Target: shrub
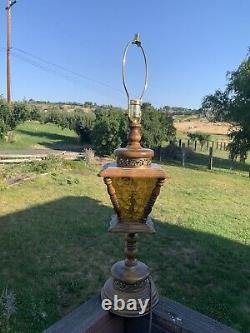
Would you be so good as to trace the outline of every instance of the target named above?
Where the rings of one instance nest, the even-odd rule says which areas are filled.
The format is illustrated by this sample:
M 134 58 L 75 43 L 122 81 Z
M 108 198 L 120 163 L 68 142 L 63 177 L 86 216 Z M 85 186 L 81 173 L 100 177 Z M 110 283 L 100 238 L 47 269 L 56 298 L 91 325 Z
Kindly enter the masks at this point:
M 84 159 L 85 161 L 88 165 L 92 165 L 95 164 L 95 153 L 91 148 L 87 149 L 88 148 L 84 149 L 83 154 Z
M 187 136 L 191 139 L 189 140 L 194 141 L 196 140 L 200 142 L 201 146 L 203 146 L 207 140 L 208 142 L 210 138 L 210 135 L 209 135 L 205 133 L 197 132 L 193 132 L 195 133 L 188 133 L 188 135 Z
M 95 114 L 92 112 L 87 113 L 77 112 L 75 115 L 74 122 L 71 124 L 73 125 L 71 129 L 72 129 L 79 135 L 81 143 L 82 142 L 87 143 L 91 143 L 91 134 L 94 124 L 95 118 Z
M 113 153 L 114 149 L 120 147 L 126 143 L 127 131 L 127 118 L 122 110 L 118 108 L 114 108 L 110 107 L 105 109 L 97 109 L 95 113 L 96 118 L 91 135 L 92 142 L 95 149 L 98 154 L 103 155 L 109 155 Z

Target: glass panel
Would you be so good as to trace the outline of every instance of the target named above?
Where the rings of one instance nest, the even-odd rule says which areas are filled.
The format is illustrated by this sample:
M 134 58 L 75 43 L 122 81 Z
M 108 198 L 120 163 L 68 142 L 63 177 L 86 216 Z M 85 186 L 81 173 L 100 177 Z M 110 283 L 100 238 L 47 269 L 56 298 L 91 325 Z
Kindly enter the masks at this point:
M 114 177 L 112 179 L 112 183 L 115 189 L 118 200 L 121 210 L 121 221 L 128 223 L 140 223 L 142 220 L 145 207 L 147 203 L 150 198 L 152 192 L 155 187 L 157 179 L 155 178 L 122 178 Z

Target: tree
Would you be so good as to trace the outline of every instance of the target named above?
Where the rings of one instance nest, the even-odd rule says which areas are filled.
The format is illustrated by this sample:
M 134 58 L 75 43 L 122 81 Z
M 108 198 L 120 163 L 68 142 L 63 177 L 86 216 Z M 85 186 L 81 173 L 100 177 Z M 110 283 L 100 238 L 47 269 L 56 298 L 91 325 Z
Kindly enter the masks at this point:
M 154 148 L 161 146 L 164 141 L 169 141 L 174 139 L 176 134 L 176 130 L 173 124 L 173 119 L 171 115 L 166 111 L 161 109 L 157 110 L 149 103 L 142 103 L 142 138 L 141 142 L 145 147 Z
M 126 117 L 122 109 L 111 107 L 99 108 L 95 110 L 96 119 L 92 130 L 91 137 L 94 148 L 98 154 L 103 155 L 108 155 L 112 154 L 115 149 L 119 147 L 124 146 L 126 142 L 128 122 Z
M 11 104 L 12 105 L 8 107 L 6 102 L 4 98 L 0 99 L 0 138 L 4 138 L 8 131 L 14 130 L 17 125 L 26 120 L 29 119 L 30 115 L 30 109 L 27 102 L 15 102 Z
M 244 61 L 240 65 L 237 70 L 228 73 L 227 75 L 228 83 L 225 91 L 217 90 L 213 95 L 209 95 L 204 98 L 202 105 L 203 112 L 209 120 L 216 121 L 226 121 L 232 124 L 232 127 L 229 135 L 233 141 L 229 145 L 230 155 L 233 160 L 240 156 L 241 161 L 245 161 L 247 154 L 250 149 L 250 55 L 249 53 Z

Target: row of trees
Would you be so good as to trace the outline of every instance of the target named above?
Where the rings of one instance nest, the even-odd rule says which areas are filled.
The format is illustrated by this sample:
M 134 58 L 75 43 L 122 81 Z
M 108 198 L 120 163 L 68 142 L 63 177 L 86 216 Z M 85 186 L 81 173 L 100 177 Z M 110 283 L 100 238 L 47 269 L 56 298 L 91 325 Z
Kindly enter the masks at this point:
M 224 91 L 216 90 L 214 94 L 208 95 L 204 98 L 202 105 L 203 112 L 210 121 L 225 121 L 231 123 L 232 127 L 229 135 L 232 140 L 229 145 L 230 154 L 232 159 L 236 159 L 239 155 L 241 161 L 245 161 L 247 157 L 247 154 L 250 149 L 250 51 L 245 60 L 240 65 L 237 70 L 228 73 L 227 75 L 228 83 Z
M 76 107 L 75 111 L 66 112 L 58 108 L 47 110 L 41 110 L 38 105 L 28 102 L 17 102 L 8 107 L 5 100 L 1 98 L 0 103 L 0 138 L 4 138 L 8 131 L 12 131 L 18 124 L 27 120 L 35 120 L 44 123 L 55 123 L 63 129 L 67 128 L 75 131 L 79 136 L 82 143 L 90 144 L 97 153 L 103 155 L 111 155 L 115 148 L 125 145 L 127 141 L 128 119 L 123 109 L 110 106 L 105 106 L 97 107 L 94 111 L 84 112 Z M 164 109 L 157 109 L 147 102 L 142 105 L 142 144 L 148 147 L 153 148 L 160 146 L 165 142 L 175 139 L 176 130 L 173 124 L 173 117 Z
M 98 108 L 93 112 L 84 113 L 82 112 L 71 112 L 67 113 L 53 110 L 45 113 L 41 117 L 40 121 L 47 123 L 47 122 L 56 124 L 63 128 L 67 128 L 75 130 L 80 137 L 83 143 L 87 143 L 91 144 L 97 153 L 103 155 L 111 155 L 115 148 L 126 145 L 127 139 L 128 123 L 127 116 L 123 109 L 110 106 L 103 106 Z M 142 144 L 148 147 L 153 148 L 157 147 L 166 142 L 175 139 L 176 131 L 173 122 L 172 116 L 167 112 L 163 110 L 155 109 L 150 103 L 144 103 L 142 106 Z

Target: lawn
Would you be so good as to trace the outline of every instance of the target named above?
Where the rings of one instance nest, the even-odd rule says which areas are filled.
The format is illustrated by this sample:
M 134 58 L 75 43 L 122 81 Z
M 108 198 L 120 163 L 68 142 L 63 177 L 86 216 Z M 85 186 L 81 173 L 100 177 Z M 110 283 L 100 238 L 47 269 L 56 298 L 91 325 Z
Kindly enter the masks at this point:
M 0 140 L 0 151 L 4 151 L 25 150 L 34 148 L 38 149 L 40 148 L 63 149 L 76 149 L 79 145 L 78 138 L 75 132 L 71 130 L 67 129 L 62 129 L 54 124 L 41 124 L 38 122 L 30 121 L 19 125 L 14 131 L 14 135 L 15 139 L 13 143 L 7 143 Z
M 0 198 L 0 292 L 6 287 L 15 293 L 17 310 L 10 321 L 10 332 L 27 333 L 40 332 L 93 295 L 99 293 L 113 263 L 123 257 L 124 237 L 107 233 L 109 221 L 112 211 L 107 193 L 101 179 L 96 176 L 98 168 L 85 166 L 82 162 L 64 162 L 56 160 L 51 162 L 47 168 L 41 165 L 1 167 L 0 171 L 2 175 Z M 245 173 L 225 172 L 220 168 L 210 172 L 206 169 L 182 168 L 177 165 L 164 165 L 164 169 L 170 173 L 170 179 L 164 187 L 154 209 L 153 214 L 157 231 L 155 235 L 139 236 L 139 258 L 149 265 L 160 294 L 187 305 L 245 333 L 250 332 L 250 237 L 249 233 L 250 225 L 250 180 Z M 3 178 L 16 177 L 21 174 L 29 174 L 34 177 L 14 186 L 7 185 Z M 44 175 L 34 173 L 43 170 Z

